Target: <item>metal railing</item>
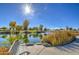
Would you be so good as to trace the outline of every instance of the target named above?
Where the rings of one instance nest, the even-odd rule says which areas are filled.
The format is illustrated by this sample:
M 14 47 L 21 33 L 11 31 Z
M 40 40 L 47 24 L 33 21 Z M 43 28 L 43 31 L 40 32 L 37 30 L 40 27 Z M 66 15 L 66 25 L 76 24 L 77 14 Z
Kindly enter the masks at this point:
M 15 55 L 18 49 L 19 43 L 18 39 L 17 41 L 16 39 L 11 46 L 8 52 L 10 55 Z

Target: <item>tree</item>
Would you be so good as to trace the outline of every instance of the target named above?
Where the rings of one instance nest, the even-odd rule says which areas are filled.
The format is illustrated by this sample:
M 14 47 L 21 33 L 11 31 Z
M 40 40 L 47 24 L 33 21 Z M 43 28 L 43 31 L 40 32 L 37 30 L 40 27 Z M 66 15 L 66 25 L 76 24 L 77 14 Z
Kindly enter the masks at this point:
M 34 30 L 38 30 L 38 27 L 33 27 Z
M 79 31 L 79 28 L 78 29 Z
M 39 27 L 40 31 L 43 31 L 43 25 L 39 25 Z
M 73 30 L 73 28 L 71 27 L 68 29 Z
M 14 30 L 16 27 L 16 21 L 12 21 L 12 23 L 11 21 L 9 25 L 12 30 Z
M 3 31 L 7 30 L 7 27 L 3 27 L 1 28 Z
M 16 21 L 12 21 L 12 23 L 11 21 L 9 25 L 10 27 L 10 31 L 11 35 L 14 34 L 14 30 L 16 29 Z
M 44 27 L 44 31 L 47 31 L 49 29 L 45 28 Z
M 27 30 L 29 23 L 28 19 L 27 21 L 26 19 L 23 23 L 23 30 Z
M 32 30 L 31 26 L 29 29 L 30 30 Z
M 22 26 L 18 25 L 17 24 L 16 29 L 17 31 L 21 31 L 22 30 Z
M 69 28 L 70 27 L 66 26 L 66 30 L 69 30 Z

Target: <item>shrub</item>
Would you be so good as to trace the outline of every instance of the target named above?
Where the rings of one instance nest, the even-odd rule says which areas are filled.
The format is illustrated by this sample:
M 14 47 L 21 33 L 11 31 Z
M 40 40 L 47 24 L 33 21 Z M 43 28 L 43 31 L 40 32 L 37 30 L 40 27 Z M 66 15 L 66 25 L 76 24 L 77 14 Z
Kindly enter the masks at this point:
M 43 42 L 45 42 L 51 44 L 53 46 L 63 45 L 69 43 L 73 41 L 75 37 L 72 33 L 72 31 L 62 30 L 58 30 L 56 31 L 55 31 L 52 33 L 45 36 L 43 36 L 42 41 Z
M 8 36 L 4 35 L 3 34 L 2 38 L 6 38 Z
M 27 35 L 24 35 L 23 40 L 24 43 L 28 43 L 29 41 Z
M 8 50 L 10 49 L 6 47 L 0 47 L 0 55 L 9 55 Z
M 9 49 L 5 47 L 0 47 L 0 52 L 7 52 Z
M 10 36 L 8 39 L 11 44 L 18 38 L 15 36 Z

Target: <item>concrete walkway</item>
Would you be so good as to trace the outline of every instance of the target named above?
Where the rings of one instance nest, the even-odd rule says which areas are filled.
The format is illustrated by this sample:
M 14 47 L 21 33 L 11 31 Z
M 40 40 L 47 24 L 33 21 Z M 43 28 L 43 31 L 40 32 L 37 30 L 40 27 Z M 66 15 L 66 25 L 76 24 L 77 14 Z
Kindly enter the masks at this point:
M 79 53 L 79 39 L 77 39 L 77 40 L 70 44 L 64 45 L 64 46 L 50 47 L 46 47 L 42 45 L 39 45 L 27 46 L 24 44 L 20 44 L 18 50 L 16 54 L 19 55 L 78 55 Z

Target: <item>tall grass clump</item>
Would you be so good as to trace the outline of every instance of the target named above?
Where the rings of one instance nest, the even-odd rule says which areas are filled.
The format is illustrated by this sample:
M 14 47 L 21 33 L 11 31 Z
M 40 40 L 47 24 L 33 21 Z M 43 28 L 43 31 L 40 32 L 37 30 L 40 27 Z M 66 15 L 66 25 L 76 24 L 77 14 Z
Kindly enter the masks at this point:
M 6 47 L 0 47 L 0 55 L 8 55 L 9 54 L 8 51 L 9 49 Z
M 66 44 L 71 43 L 74 39 L 75 41 L 75 36 L 71 33 L 74 31 L 62 30 L 58 30 L 53 32 L 52 33 L 45 36 L 43 36 L 42 41 L 43 42 L 51 44 L 53 46 L 57 46 Z

